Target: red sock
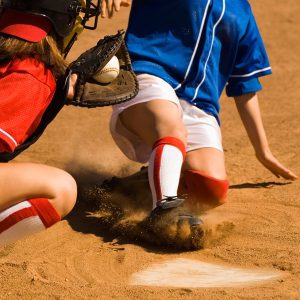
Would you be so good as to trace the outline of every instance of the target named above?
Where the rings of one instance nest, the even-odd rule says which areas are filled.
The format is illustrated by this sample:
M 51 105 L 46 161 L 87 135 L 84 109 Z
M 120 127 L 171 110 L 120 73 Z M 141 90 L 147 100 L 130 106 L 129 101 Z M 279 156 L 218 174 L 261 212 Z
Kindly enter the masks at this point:
M 183 172 L 183 178 L 181 179 L 180 186 L 181 193 L 186 193 L 188 196 L 188 203 L 193 207 L 197 207 L 201 209 L 207 209 L 215 207 L 225 203 L 229 186 L 229 180 L 221 180 L 202 173 L 194 170 L 187 170 Z
M 57 211 L 55 209 L 50 203 L 48 199 L 42 198 L 38 198 L 36 199 L 26 200 L 8 208 L 0 212 L 0 247 L 14 242 L 24 237 L 43 230 L 51 226 L 60 220 L 61 218 Z

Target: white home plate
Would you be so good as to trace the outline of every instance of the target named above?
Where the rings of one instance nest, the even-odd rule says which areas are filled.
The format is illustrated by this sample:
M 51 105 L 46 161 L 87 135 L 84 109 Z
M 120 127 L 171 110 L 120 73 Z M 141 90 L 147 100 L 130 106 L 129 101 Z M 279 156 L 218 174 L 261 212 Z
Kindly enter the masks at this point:
M 254 269 L 245 269 L 229 267 L 202 262 L 194 260 L 184 259 L 175 259 L 161 264 L 157 264 L 137 273 L 133 274 L 130 280 L 130 285 L 143 285 L 150 286 L 191 288 L 204 287 L 225 287 L 242 286 L 260 283 L 264 281 L 269 281 L 279 277 L 281 274 L 280 272 L 266 271 Z

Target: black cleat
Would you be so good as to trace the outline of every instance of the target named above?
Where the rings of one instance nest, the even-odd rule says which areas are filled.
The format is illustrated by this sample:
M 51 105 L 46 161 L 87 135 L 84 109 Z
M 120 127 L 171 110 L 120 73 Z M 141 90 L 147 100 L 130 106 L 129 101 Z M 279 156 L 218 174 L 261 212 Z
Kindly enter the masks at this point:
M 184 220 L 188 221 L 191 227 L 195 226 L 202 225 L 204 224 L 202 220 L 198 217 L 188 214 L 179 213 L 178 218 L 179 222 Z
M 158 203 L 156 208 L 151 212 L 150 216 L 150 220 L 159 218 L 163 218 L 164 215 L 170 213 L 168 212 L 174 211 L 178 207 L 178 211 L 177 216 L 178 222 L 183 221 L 188 221 L 191 226 L 196 226 L 204 223 L 203 222 L 199 217 L 194 216 L 189 213 L 185 212 L 187 211 L 182 211 L 181 207 L 182 207 L 185 200 L 183 198 L 179 198 L 176 196 L 170 196 L 165 198 Z
M 154 209 L 163 209 L 163 210 L 177 207 L 181 206 L 185 200 L 177 197 L 178 196 L 169 196 L 171 197 L 167 197 L 158 202 L 157 207 Z

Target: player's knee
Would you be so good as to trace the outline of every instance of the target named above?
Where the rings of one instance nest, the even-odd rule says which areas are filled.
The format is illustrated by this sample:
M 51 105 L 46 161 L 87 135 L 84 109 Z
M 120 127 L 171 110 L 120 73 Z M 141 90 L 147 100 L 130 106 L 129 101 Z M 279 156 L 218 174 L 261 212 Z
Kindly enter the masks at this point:
M 183 177 L 180 184 L 180 193 L 186 193 L 188 197 L 187 203 L 194 208 L 198 208 L 201 210 L 209 209 L 223 204 L 226 202 L 229 185 L 229 180 L 221 180 L 207 175 L 194 170 L 187 170 L 183 172 Z
M 187 141 L 187 131 L 185 127 L 183 126 L 177 126 L 170 129 L 169 135 L 172 136 L 173 136 L 179 139 L 180 140 L 186 145 Z
M 166 136 L 171 136 L 176 138 L 180 140 L 185 144 L 187 143 L 187 131 L 181 120 L 166 120 L 160 121 L 157 125 L 157 132 L 156 134 L 161 137 Z
M 51 201 L 54 207 L 55 207 L 62 217 L 66 216 L 73 208 L 76 202 L 77 194 L 77 185 L 75 180 L 71 175 L 66 172 L 62 171 L 59 175 L 56 182 L 57 182 L 55 186 L 55 196 Z

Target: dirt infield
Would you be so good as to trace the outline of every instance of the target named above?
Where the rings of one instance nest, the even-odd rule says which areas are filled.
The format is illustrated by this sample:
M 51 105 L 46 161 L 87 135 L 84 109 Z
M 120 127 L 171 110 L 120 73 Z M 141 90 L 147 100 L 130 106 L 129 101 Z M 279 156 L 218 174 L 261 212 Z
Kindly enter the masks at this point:
M 275 177 L 260 165 L 254 155 L 232 100 L 223 97 L 221 101 L 222 108 L 221 119 L 227 168 L 230 181 L 229 202 L 216 210 L 208 217 L 212 225 L 224 224 L 221 234 L 215 234 L 203 250 L 178 252 L 130 237 L 126 238 L 127 225 L 114 231 L 112 223 L 103 222 L 105 215 L 96 215 L 97 203 L 86 192 L 93 186 L 114 175 L 126 176 L 139 170 L 140 166 L 127 160 L 113 143 L 108 130 L 108 117 L 112 108 L 88 109 L 65 107 L 38 142 L 16 160 L 43 163 L 63 168 L 71 172 L 78 181 L 80 194 L 77 205 L 72 213 L 64 220 L 47 231 L 0 249 L 0 299 L 205 299 L 300 299 L 300 257 L 299 253 L 300 237 L 300 181 L 290 182 Z M 300 60 L 299 27 L 300 0 L 251 0 L 252 6 L 265 43 L 274 74 L 261 80 L 264 88 L 259 94 L 263 118 L 272 151 L 281 162 L 300 176 L 300 131 L 299 122 Z M 244 283 L 239 285 L 227 283 L 220 286 L 212 284 L 195 286 L 182 284 L 175 286 L 160 283 L 139 285 L 133 279 L 145 276 L 144 269 L 153 274 L 151 266 L 179 260 L 181 264 L 175 265 L 182 269 L 182 282 L 193 272 L 191 267 L 185 270 L 185 261 L 198 261 L 230 279 L 234 275 L 223 270 L 242 270 L 248 276 L 247 270 L 253 270 L 252 275 L 264 271 L 273 280 L 267 281 L 261 280 L 251 284 Z M 85 31 L 69 56 L 70 61 L 81 52 L 91 46 L 101 37 L 126 27 L 129 9 L 124 7 L 112 20 L 101 20 L 99 31 Z M 206 275 L 204 271 L 193 277 L 200 281 Z M 272 277 L 272 273 L 280 275 Z

